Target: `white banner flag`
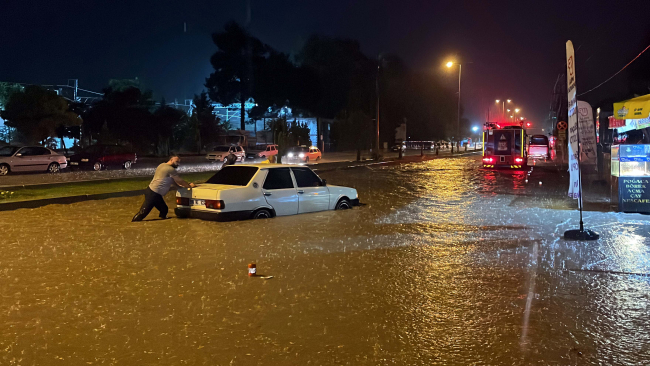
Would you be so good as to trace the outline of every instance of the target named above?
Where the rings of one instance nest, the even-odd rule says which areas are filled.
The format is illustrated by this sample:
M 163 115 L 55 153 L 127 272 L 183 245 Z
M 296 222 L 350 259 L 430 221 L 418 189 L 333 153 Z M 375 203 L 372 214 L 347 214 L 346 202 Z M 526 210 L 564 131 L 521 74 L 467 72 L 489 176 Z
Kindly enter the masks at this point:
M 597 159 L 596 138 L 593 114 L 593 109 L 589 103 L 582 101 L 578 101 L 578 118 L 579 134 L 580 156 L 580 161 L 584 164 L 590 164 L 597 165 Z
M 580 198 L 579 170 L 578 134 L 578 124 L 576 90 L 575 60 L 574 53 L 574 48 L 571 41 L 567 41 L 566 46 L 567 74 L 568 106 L 568 148 L 570 183 L 568 195 L 576 200 Z

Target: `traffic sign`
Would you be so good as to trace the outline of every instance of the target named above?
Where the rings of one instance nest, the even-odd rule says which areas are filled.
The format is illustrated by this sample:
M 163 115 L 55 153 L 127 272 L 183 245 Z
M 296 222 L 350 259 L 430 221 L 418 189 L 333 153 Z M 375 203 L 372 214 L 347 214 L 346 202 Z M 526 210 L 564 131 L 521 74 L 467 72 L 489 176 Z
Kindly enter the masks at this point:
M 559 130 L 558 133 L 558 138 L 561 140 L 566 140 L 566 130 Z
M 567 130 L 568 126 L 566 122 L 565 121 L 561 121 L 557 123 L 557 128 L 560 132 L 561 131 Z

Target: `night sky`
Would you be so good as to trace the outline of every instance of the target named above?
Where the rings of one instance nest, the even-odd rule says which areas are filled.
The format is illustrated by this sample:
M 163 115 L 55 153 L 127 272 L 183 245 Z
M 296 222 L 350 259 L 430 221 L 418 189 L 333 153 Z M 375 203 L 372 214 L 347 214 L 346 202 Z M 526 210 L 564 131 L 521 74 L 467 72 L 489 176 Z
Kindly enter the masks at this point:
M 452 56 L 463 63 L 463 104 L 472 123 L 478 124 L 485 120 L 488 106 L 494 107 L 494 99 L 512 98 L 523 111 L 522 115 L 536 122 L 546 119 L 555 80 L 565 67 L 565 41 L 571 38 L 576 48 L 578 93 L 585 91 L 609 77 L 645 48 L 650 40 L 650 1 L 621 2 L 589 1 L 338 1 L 269 1 L 251 0 L 252 14 L 250 28 L 252 34 L 277 49 L 287 52 L 297 52 L 310 34 L 314 33 L 358 39 L 369 58 L 381 52 L 399 54 L 413 69 L 441 74 L 453 89 L 458 74 L 441 67 Z M 82 88 L 99 91 L 113 78 L 139 78 L 159 98 L 183 100 L 202 90 L 204 81 L 211 71 L 209 57 L 216 49 L 211 40 L 211 33 L 221 29 L 229 19 L 244 23 L 246 16 L 246 1 L 111 1 L 3 0 L 0 5 L 0 81 L 46 84 L 65 84 L 68 78 L 78 78 Z M 586 100 L 593 102 L 622 93 L 627 78 L 624 72 L 609 83 L 588 95 Z

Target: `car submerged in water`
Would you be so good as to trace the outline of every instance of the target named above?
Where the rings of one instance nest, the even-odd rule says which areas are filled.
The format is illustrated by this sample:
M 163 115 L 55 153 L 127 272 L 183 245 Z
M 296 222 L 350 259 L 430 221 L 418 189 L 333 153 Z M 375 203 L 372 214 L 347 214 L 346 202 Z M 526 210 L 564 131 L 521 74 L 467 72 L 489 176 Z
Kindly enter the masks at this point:
M 302 166 L 291 166 L 280 164 L 253 164 L 245 165 L 228 166 L 220 170 L 205 183 L 192 188 L 179 188 L 176 195 L 177 206 L 175 212 L 178 218 L 195 218 L 220 221 L 250 219 L 258 219 L 329 210 L 347 209 L 360 204 L 356 189 L 345 187 L 329 185 L 309 168 Z

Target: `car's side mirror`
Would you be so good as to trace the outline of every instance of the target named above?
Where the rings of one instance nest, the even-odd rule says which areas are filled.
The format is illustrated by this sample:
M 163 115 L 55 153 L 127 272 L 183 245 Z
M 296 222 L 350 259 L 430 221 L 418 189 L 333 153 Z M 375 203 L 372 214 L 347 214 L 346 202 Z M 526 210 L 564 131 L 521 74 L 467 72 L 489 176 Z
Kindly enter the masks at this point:
M 14 156 L 18 157 L 22 157 L 22 153 L 18 153 Z
M 322 179 L 321 182 L 322 182 L 322 186 L 326 186 L 327 185 L 327 181 L 324 179 Z

